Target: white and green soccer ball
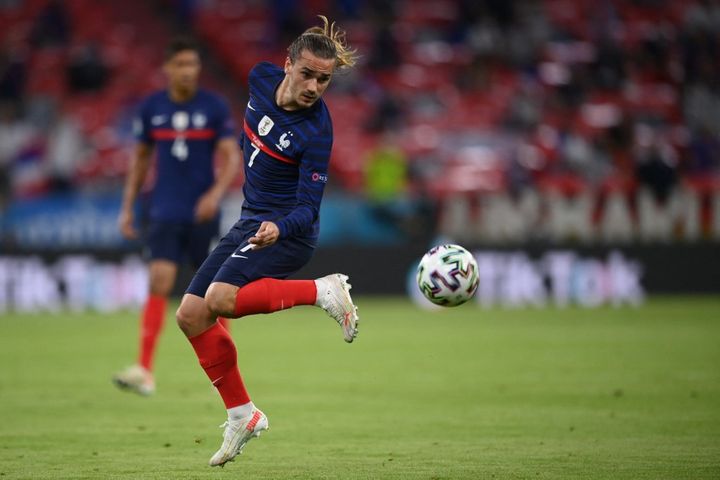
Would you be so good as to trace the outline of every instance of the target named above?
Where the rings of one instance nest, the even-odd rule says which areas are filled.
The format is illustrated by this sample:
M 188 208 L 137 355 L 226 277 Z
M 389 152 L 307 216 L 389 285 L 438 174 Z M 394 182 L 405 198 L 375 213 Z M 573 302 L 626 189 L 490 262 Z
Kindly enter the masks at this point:
M 473 297 L 479 283 L 477 263 L 473 255 L 466 249 L 458 245 L 447 244 L 434 247 L 425 254 L 419 264 L 417 272 L 417 283 L 421 291 L 428 300 L 435 304 L 448 307 L 458 306 L 466 302 Z

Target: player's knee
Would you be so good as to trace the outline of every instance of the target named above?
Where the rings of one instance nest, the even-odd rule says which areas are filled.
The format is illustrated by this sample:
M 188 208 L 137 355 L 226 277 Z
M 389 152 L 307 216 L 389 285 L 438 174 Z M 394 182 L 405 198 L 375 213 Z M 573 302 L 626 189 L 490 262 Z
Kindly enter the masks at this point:
M 205 296 L 205 300 L 210 311 L 214 314 L 219 316 L 230 317 L 234 316 L 235 297 L 233 289 L 230 285 L 219 283 L 212 283 L 208 289 Z
M 150 262 L 149 275 L 149 289 L 151 294 L 155 295 L 166 296 L 170 295 L 175 282 L 177 268 L 176 264 L 168 260 L 154 260 Z
M 180 306 L 176 312 L 176 321 L 179 327 L 187 337 L 192 337 L 200 334 L 212 326 L 215 322 L 217 316 L 212 313 L 208 308 L 203 298 L 192 294 L 186 294 L 181 302 Z
M 182 303 L 176 312 L 176 321 L 179 327 L 186 335 L 193 330 L 194 322 L 194 317 L 191 313 L 189 308 L 188 308 Z
M 166 281 L 151 281 L 149 287 L 150 292 L 152 295 L 165 296 L 169 296 L 172 291 L 173 285 Z

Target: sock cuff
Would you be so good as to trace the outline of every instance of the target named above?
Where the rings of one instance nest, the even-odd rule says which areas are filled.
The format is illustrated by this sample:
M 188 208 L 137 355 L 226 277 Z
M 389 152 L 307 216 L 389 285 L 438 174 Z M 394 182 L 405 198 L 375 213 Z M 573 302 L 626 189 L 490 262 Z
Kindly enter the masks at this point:
M 231 407 L 227 409 L 228 415 L 229 420 L 238 420 L 242 419 L 251 415 L 255 407 L 252 401 L 251 401 L 244 404 Z
M 191 344 L 195 345 L 204 343 L 209 340 L 219 335 L 227 334 L 227 332 L 222 326 L 219 322 L 215 322 L 214 324 L 205 330 L 198 334 L 194 336 L 188 338 Z
M 159 307 L 164 307 L 167 303 L 167 297 L 162 295 L 150 294 L 147 298 L 147 304 Z

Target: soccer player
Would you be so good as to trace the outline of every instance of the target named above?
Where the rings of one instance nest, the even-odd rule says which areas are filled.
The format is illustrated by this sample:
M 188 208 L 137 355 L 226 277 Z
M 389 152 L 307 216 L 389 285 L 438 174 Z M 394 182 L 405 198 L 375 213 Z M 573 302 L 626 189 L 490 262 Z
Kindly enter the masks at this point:
M 140 345 L 137 363 L 116 374 L 112 379 L 117 386 L 144 395 L 151 395 L 156 388 L 152 372 L 156 344 L 164 322 L 167 300 L 175 282 L 179 265 L 188 259 L 195 268 L 199 267 L 209 253 L 211 240 L 219 238 L 219 201 L 239 171 L 240 155 L 233 122 L 227 102 L 216 94 L 197 88 L 201 65 L 198 46 L 191 39 L 177 38 L 168 45 L 163 69 L 168 81 L 167 89 L 154 93 L 144 100 L 135 123 L 137 143 L 126 180 L 118 224 L 123 235 L 130 239 L 139 237 L 134 224 L 133 206 L 150 168 L 152 152 L 156 150 L 156 178 L 149 202 L 149 223 L 144 244 L 149 255 L 149 295 L 141 315 Z M 213 161 L 217 152 L 217 176 Z
M 245 179 L 243 190 L 245 198 L 240 219 L 220 242 L 196 273 L 183 298 L 177 313 L 178 325 L 189 339 L 202 367 L 222 398 L 228 413 L 221 447 L 210 459 L 210 466 L 221 466 L 235 457 L 249 440 L 268 428 L 268 418 L 251 402 L 238 369 L 236 347 L 230 335 L 215 319 L 219 316 L 235 318 L 253 314 L 273 312 L 299 305 L 314 305 L 323 309 L 340 325 L 346 342 L 352 342 L 357 334 L 357 310 L 350 297 L 347 276 L 337 273 L 314 280 L 286 280 L 288 276 L 297 271 L 310 259 L 317 241 L 320 203 L 326 182 L 333 137 L 330 115 L 321 98 L 336 71 L 351 67 L 355 62 L 353 53 L 344 43 L 345 34 L 321 15 L 324 26 L 310 28 L 291 43 L 283 68 L 264 62 L 254 66 L 249 75 L 249 100 L 245 114 L 242 139 Z

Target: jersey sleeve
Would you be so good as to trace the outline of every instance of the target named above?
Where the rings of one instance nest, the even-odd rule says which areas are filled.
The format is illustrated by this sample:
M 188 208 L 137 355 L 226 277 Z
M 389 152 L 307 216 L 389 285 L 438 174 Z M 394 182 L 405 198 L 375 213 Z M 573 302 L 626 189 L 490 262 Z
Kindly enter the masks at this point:
M 224 99 L 220 99 L 218 103 L 216 125 L 217 139 L 221 139 L 234 136 L 236 129 L 234 120 L 228 104 Z
M 141 103 L 133 120 L 133 131 L 136 141 L 151 145 L 154 143 L 151 130 L 150 117 L 151 116 L 149 99 L 147 99 Z
M 331 130 L 317 136 L 308 145 L 300 159 L 297 194 L 296 195 L 296 207 L 287 215 L 277 223 L 280 233 L 280 238 L 285 238 L 295 236 L 307 231 L 318 218 L 323 192 L 328 179 L 328 169 L 333 140 Z

